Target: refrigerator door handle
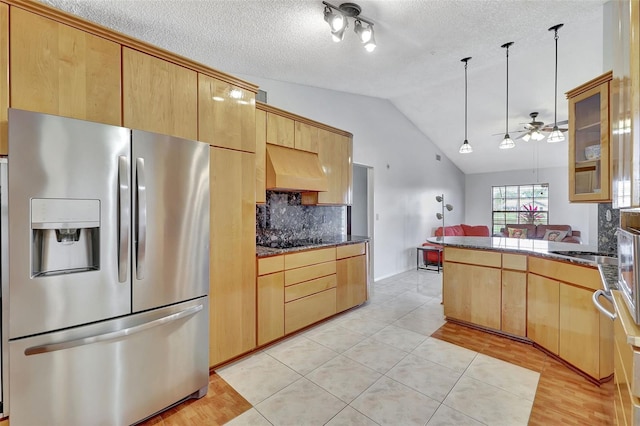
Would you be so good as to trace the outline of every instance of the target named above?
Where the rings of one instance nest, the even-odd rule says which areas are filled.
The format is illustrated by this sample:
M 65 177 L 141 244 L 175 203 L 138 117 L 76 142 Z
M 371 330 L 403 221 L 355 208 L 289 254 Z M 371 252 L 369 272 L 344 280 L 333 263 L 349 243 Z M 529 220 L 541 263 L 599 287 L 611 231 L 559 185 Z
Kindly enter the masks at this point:
M 146 247 L 147 210 L 146 203 L 146 186 L 144 166 L 144 158 L 136 158 L 137 206 L 136 234 L 136 279 L 140 280 L 144 279 L 144 274 Z
M 118 269 L 118 281 L 122 283 L 127 282 L 129 255 L 129 235 L 130 213 L 129 186 L 129 165 L 127 156 L 119 156 L 118 161 L 118 199 L 119 209 L 118 226 L 119 230 Z
M 24 354 L 27 356 L 53 352 L 96 343 L 114 340 L 132 335 L 143 331 L 188 317 L 192 316 L 204 309 L 204 305 L 200 304 L 178 312 L 174 313 L 143 324 L 138 325 L 98 335 L 56 343 L 35 346 L 25 349 Z

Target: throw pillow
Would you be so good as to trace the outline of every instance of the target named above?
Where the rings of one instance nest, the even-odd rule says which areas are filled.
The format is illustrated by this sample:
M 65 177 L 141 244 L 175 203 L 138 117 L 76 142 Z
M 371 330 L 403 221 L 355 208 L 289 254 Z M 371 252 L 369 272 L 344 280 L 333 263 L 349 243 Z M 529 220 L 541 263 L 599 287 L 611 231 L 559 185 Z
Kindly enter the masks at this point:
M 527 237 L 527 229 L 525 228 L 507 228 L 508 230 L 508 236 L 511 238 L 517 238 L 526 239 Z
M 556 242 L 560 242 L 566 237 L 567 233 L 567 231 L 560 230 L 546 229 L 544 237 L 543 235 L 543 240 L 551 241 Z

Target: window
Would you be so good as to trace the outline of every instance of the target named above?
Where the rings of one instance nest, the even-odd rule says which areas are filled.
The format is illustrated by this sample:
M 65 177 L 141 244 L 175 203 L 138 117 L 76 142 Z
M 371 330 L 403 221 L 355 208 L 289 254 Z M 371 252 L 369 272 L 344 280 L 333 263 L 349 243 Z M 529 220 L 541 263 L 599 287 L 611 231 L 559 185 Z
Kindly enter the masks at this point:
M 492 187 L 492 234 L 498 233 L 508 224 L 548 224 L 548 216 L 549 210 L 548 203 L 549 199 L 548 190 L 548 184 L 543 184 L 496 186 Z

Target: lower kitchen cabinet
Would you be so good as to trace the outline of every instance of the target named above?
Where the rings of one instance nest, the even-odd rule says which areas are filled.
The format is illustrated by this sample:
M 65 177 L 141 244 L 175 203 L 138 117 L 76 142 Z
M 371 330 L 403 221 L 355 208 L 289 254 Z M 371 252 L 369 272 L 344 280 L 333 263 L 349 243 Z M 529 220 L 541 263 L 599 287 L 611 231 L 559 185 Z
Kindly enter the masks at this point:
M 500 331 L 501 321 L 501 254 L 496 252 L 450 248 L 445 248 L 445 262 L 443 276 L 443 291 L 444 313 L 446 317 L 472 323 Z
M 529 262 L 528 289 L 528 312 L 527 337 L 596 380 L 604 380 L 613 373 L 613 326 L 611 320 L 600 313 L 592 303 L 593 292 L 601 287 L 601 280 L 597 269 L 595 268 L 535 257 L 530 257 Z
M 336 296 L 336 308 L 337 312 L 341 312 L 361 304 L 365 302 L 367 298 L 367 274 L 366 245 L 363 243 L 337 247 L 337 258 L 336 275 L 337 279 Z
M 506 270 L 502 270 L 502 289 L 501 312 L 501 330 L 507 333 L 522 337 L 526 337 L 526 304 L 527 282 L 527 276 L 526 272 Z
M 614 322 L 614 409 L 616 420 L 616 425 L 623 426 L 640 426 L 640 328 L 634 322 L 627 310 L 622 294 L 617 291 L 612 291 L 617 316 Z
M 558 355 L 559 339 L 559 282 L 554 280 L 537 275 L 529 274 L 528 278 L 527 301 L 528 299 L 527 320 L 527 337 L 554 354 Z
M 256 272 L 255 247 L 255 154 L 212 147 L 210 159 L 210 231 L 211 235 L 210 274 L 210 366 L 217 365 L 256 348 Z
M 350 308 L 364 303 L 367 298 L 367 268 L 366 253 L 367 243 L 361 243 L 323 248 L 290 253 L 282 255 L 258 258 L 257 297 L 257 346 L 263 345 Z

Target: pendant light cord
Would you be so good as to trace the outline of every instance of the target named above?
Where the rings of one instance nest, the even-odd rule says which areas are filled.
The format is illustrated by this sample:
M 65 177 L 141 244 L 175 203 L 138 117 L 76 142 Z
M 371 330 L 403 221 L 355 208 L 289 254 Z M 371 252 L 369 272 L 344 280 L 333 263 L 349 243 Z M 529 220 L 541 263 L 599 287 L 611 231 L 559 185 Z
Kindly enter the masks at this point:
M 507 43 L 506 48 L 506 103 L 505 122 L 506 126 L 505 131 L 506 134 L 508 134 L 508 110 L 509 88 L 509 46 Z
M 465 59 L 465 142 L 467 139 L 467 70 L 468 62 L 467 62 L 469 58 L 468 57 L 466 61 Z
M 554 127 L 557 127 L 557 83 L 558 53 L 558 28 L 556 28 L 555 31 L 555 76 L 554 105 Z

